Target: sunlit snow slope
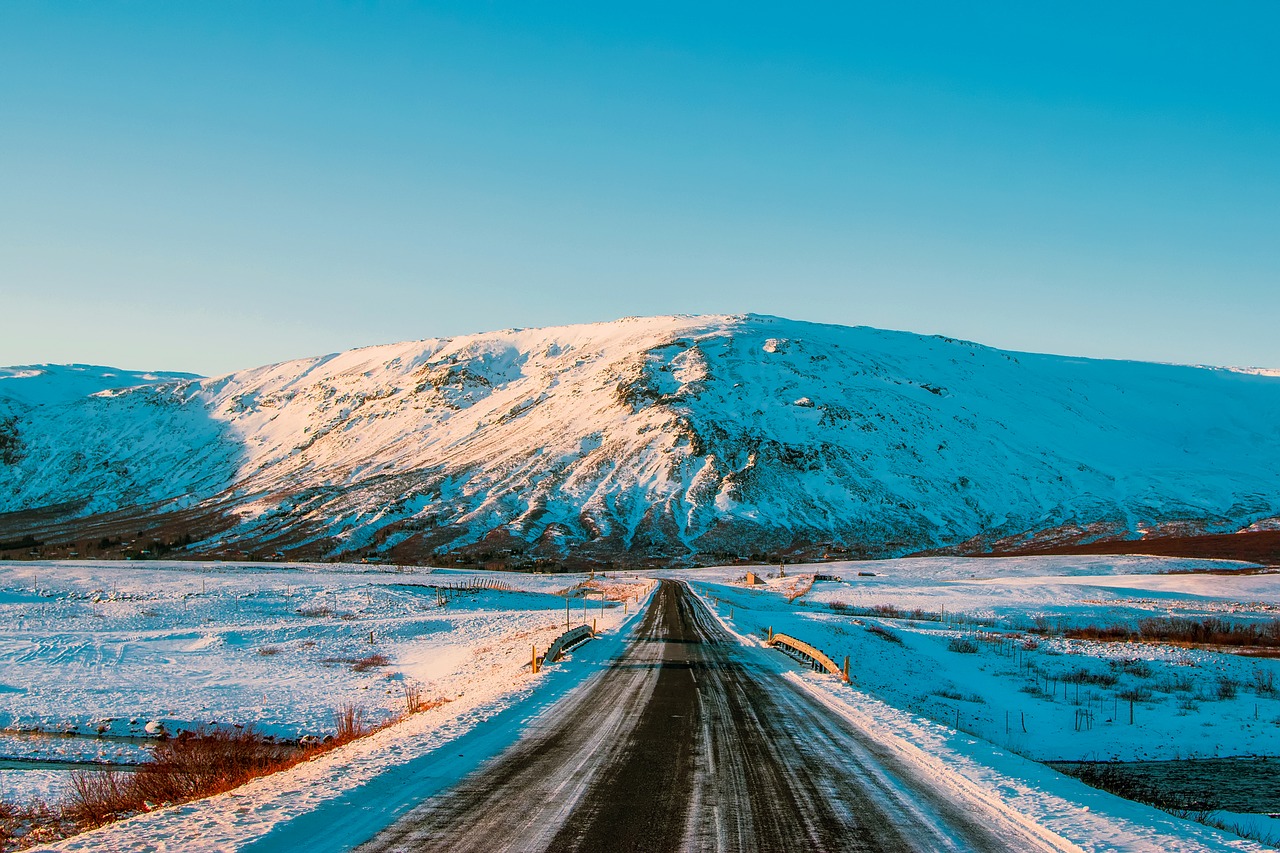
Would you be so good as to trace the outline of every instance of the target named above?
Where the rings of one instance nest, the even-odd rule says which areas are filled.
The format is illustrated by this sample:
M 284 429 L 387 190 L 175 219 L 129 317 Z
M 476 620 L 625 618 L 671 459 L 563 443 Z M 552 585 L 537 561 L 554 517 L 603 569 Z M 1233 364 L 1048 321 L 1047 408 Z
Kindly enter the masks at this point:
M 158 529 L 194 532 L 193 552 L 434 559 L 616 561 L 697 561 L 846 549 L 855 554 L 888 555 L 942 547 L 975 549 L 1003 540 L 1135 535 L 1146 530 L 1231 530 L 1280 513 L 1280 377 L 1229 370 L 1009 353 L 951 339 L 747 315 L 653 318 L 377 346 L 205 380 L 137 374 L 91 384 L 68 368 L 12 368 L 0 373 L 0 537 L 32 535 L 43 541 Z

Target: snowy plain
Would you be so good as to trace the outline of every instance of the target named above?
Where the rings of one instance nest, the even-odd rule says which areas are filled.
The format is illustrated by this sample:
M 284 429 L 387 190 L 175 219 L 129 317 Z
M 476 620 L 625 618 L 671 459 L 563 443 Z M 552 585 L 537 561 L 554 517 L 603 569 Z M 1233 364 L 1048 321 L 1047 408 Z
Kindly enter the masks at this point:
M 333 731 L 335 711 L 344 704 L 361 708 L 367 723 L 378 724 L 405 711 L 407 687 L 426 700 L 448 699 L 442 717 L 524 686 L 533 647 L 544 649 L 566 627 L 566 591 L 589 581 L 585 575 L 512 575 L 357 565 L 76 562 L 0 563 L 0 756 L 12 766 L 0 770 L 0 795 L 17 800 L 37 796 L 55 800 L 70 771 L 52 763 L 128 763 L 144 760 L 152 736 L 212 725 L 249 726 L 277 738 L 321 737 Z M 595 621 L 602 631 L 622 619 L 624 605 L 595 595 L 573 597 L 568 618 L 575 624 Z M 643 581 L 596 578 L 590 587 L 621 598 L 644 590 Z M 466 591 L 455 588 L 487 584 L 507 588 Z
M 122 733 L 156 719 L 168 726 L 242 719 L 284 736 L 323 731 L 335 703 L 359 700 L 373 715 L 398 712 L 400 681 L 413 679 L 450 702 L 288 771 L 204 801 L 159 810 L 50 846 L 58 850 L 282 851 L 322 835 L 329 809 L 364 809 L 367 835 L 396 818 L 398 803 L 440 790 L 518 737 L 521 724 L 601 667 L 620 649 L 639 608 L 586 606 L 605 634 L 536 678 L 527 667 L 531 644 L 544 645 L 564 628 L 564 590 L 585 580 L 584 576 L 469 573 L 348 565 L 157 563 L 0 564 L 5 651 L 0 659 L 1 707 L 12 721 L 92 730 L 109 716 Z M 750 653 L 894 750 L 931 779 L 1082 850 L 1260 850 L 1261 845 L 1095 790 L 1034 760 L 1280 755 L 1280 699 L 1253 691 L 1252 672 L 1276 668 L 1275 660 L 1158 645 L 1100 644 L 1042 636 L 1033 650 L 980 639 L 973 654 L 950 651 L 951 639 L 1024 633 L 1028 625 L 1097 624 L 1166 615 L 1273 619 L 1280 604 L 1280 575 L 1252 573 L 1246 564 L 1144 557 L 1040 557 L 999 559 L 941 558 L 788 566 L 780 579 L 777 566 L 735 566 L 652 574 L 686 580 Z M 852 685 L 808 670 L 762 644 L 768 627 L 814 643 L 837 659 L 851 657 Z M 519 591 L 459 595 L 442 609 L 408 586 L 477 577 L 504 580 Z M 322 660 L 368 653 L 368 630 L 393 663 L 364 674 Z M 877 605 L 949 613 L 948 622 L 861 615 Z M 645 595 L 649 578 L 609 576 L 615 595 Z M 1080 668 L 1117 678 L 1112 684 L 1068 684 L 1061 676 Z M 1135 703 L 1133 725 L 1114 693 L 1145 685 L 1149 695 Z M 1234 699 L 1218 698 L 1215 684 L 1225 675 L 1240 685 Z M 1280 819 L 1247 815 L 1262 832 L 1280 835 Z M 1029 689 L 1045 672 L 1058 672 L 1053 694 Z M 363 838 L 323 837 L 324 849 L 345 850 Z M 749 569 L 767 578 L 759 587 L 742 583 Z M 573 600 L 573 621 L 582 621 L 581 600 Z M 809 584 L 814 573 L 842 578 Z M 1090 727 L 1078 722 L 1086 709 L 1094 711 Z M 266 645 L 289 649 L 264 656 Z

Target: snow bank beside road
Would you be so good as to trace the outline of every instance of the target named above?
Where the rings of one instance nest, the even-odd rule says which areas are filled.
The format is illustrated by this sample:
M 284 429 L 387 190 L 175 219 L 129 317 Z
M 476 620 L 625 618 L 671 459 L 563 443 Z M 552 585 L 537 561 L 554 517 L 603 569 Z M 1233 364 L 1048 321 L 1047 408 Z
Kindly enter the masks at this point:
M 1066 848 L 1087 851 L 1187 851 L 1262 851 L 1270 848 L 1107 794 L 981 739 L 892 706 L 828 675 L 802 670 L 789 659 L 764 647 L 753 626 L 743 633 L 741 609 L 734 607 L 734 619 L 728 618 L 728 601 L 716 599 L 725 587 L 695 584 L 723 626 L 751 648 L 754 660 L 813 695 L 828 709 L 865 733 L 957 799 L 994 812 L 1025 827 L 1040 827 L 1066 841 Z M 770 614 L 787 631 L 804 638 L 810 625 L 801 617 L 783 621 L 778 611 Z

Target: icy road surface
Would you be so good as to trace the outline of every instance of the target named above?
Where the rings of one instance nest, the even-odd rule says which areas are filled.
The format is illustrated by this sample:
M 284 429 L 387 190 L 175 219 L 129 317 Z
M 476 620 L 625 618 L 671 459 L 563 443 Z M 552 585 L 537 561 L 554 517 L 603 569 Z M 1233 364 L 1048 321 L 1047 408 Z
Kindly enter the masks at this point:
M 683 582 L 663 582 L 631 644 L 606 669 L 540 716 L 524 739 L 441 796 L 429 798 L 364 845 L 359 851 L 642 850 L 972 850 L 977 851 L 1074 849 L 1040 829 L 1025 826 L 938 789 L 785 680 L 753 664 L 750 653 L 725 632 Z

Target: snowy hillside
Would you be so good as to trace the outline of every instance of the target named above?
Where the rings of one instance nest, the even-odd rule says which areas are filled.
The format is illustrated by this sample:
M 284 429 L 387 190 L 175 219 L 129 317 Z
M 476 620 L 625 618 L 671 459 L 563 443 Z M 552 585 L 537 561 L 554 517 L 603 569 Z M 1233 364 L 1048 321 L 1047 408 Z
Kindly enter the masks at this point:
M 651 318 L 376 346 L 203 380 L 149 374 L 87 380 L 62 368 L 0 372 L 0 540 L 32 535 L 46 543 L 107 535 L 193 535 L 196 553 L 311 557 L 376 555 L 402 561 L 444 557 L 525 564 L 534 560 L 685 561 L 845 549 L 855 555 L 892 555 L 934 548 L 978 548 L 1001 539 L 1130 536 L 1153 530 L 1234 530 L 1280 513 L 1280 377 L 1229 370 L 1009 353 L 951 339 L 749 316 Z

